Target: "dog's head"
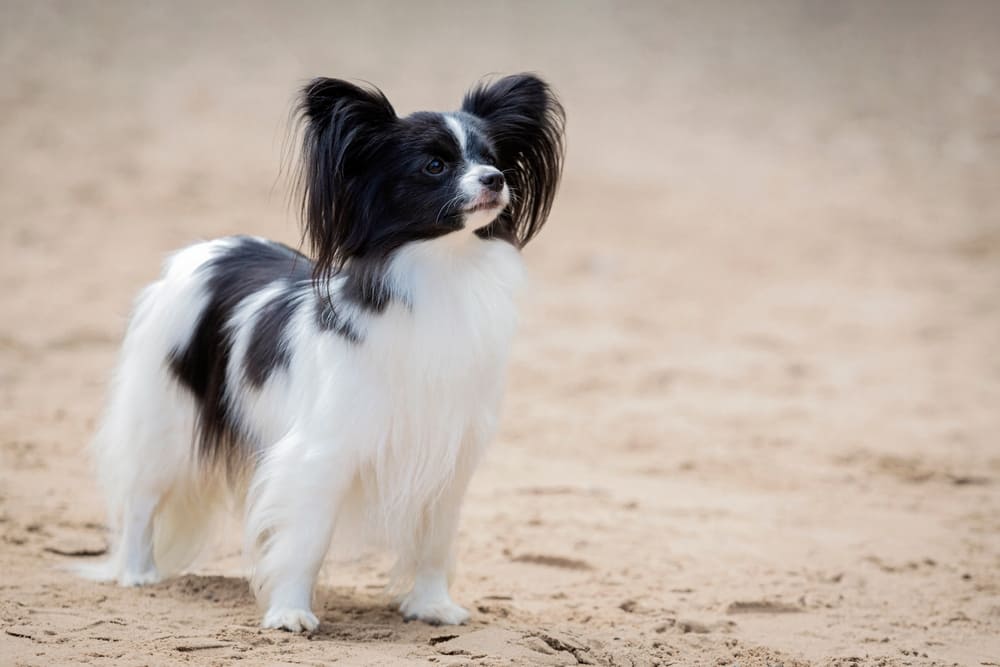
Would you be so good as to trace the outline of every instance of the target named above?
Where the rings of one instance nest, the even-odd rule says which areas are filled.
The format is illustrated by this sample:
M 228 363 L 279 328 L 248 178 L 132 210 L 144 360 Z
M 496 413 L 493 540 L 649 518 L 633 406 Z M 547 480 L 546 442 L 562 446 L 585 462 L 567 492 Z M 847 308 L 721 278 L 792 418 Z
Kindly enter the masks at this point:
M 472 230 L 483 238 L 503 238 L 521 247 L 534 236 L 547 218 L 562 170 L 564 111 L 548 85 L 534 75 L 522 74 L 475 86 L 465 97 L 460 112 L 419 112 L 400 119 L 383 92 L 336 79 L 316 78 L 303 89 L 299 109 L 304 128 L 300 179 L 304 228 L 316 256 L 318 273 L 328 275 L 353 257 L 383 258 L 406 243 Z

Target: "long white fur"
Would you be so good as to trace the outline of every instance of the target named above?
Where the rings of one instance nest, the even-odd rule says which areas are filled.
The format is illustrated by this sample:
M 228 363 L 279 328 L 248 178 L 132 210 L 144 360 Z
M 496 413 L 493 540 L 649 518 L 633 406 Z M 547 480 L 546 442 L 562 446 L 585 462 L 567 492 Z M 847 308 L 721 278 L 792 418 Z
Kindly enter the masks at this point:
M 464 623 L 469 614 L 449 598 L 448 587 L 459 508 L 470 474 L 496 427 L 510 339 L 515 325 L 514 297 L 524 273 L 519 253 L 510 243 L 478 239 L 472 231 L 497 213 L 478 212 L 465 230 L 398 250 L 388 267 L 389 287 L 396 297 L 382 313 L 348 312 L 352 325 L 363 334 L 359 344 L 318 327 L 314 313 L 316 294 L 305 295 L 288 329 L 289 368 L 275 370 L 258 390 L 245 381 L 231 381 L 226 390 L 233 412 L 260 458 L 243 480 L 201 464 L 194 448 L 196 403 L 165 365 L 170 352 L 185 345 L 208 298 L 202 266 L 234 242 L 226 239 L 193 245 L 170 258 L 162 277 L 139 296 L 124 343 L 105 418 L 93 447 L 110 508 L 113 547 L 107 562 L 82 568 L 84 575 L 131 585 L 153 582 L 183 569 L 199 551 L 216 510 L 230 497 L 245 507 L 245 545 L 252 564 L 252 588 L 265 611 L 264 626 L 309 631 L 319 624 L 310 607 L 315 580 L 332 539 L 340 549 L 378 544 L 399 555 L 393 578 L 400 590 L 410 589 L 400 604 L 405 615 L 436 623 Z M 261 307 L 283 284 L 277 283 L 244 299 L 229 324 L 235 333 L 229 376 L 239 378 L 247 339 Z M 339 278 L 331 283 L 332 298 L 338 302 Z

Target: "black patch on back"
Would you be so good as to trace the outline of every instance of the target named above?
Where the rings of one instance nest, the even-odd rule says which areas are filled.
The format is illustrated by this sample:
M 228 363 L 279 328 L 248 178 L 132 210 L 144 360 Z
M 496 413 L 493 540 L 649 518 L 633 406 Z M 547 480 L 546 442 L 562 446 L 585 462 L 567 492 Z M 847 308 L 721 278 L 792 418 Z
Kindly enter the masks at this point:
M 209 299 L 186 346 L 172 351 L 168 359 L 169 366 L 181 384 L 192 392 L 198 402 L 197 433 L 199 454 L 207 459 L 229 461 L 241 435 L 226 396 L 226 377 L 232 349 L 233 333 L 228 325 L 241 300 L 277 281 L 285 281 L 306 291 L 311 287 L 312 262 L 303 255 L 282 244 L 238 236 L 238 243 L 199 267 L 198 271 L 207 273 L 206 285 Z M 255 358 L 253 376 L 265 379 L 270 368 L 282 361 L 280 341 L 288 318 L 280 315 L 287 313 L 286 304 L 294 308 L 293 299 L 275 299 L 281 303 L 262 322 L 265 332 L 254 331 L 247 354 Z M 253 340 L 259 341 L 258 349 L 254 350 Z M 261 360 L 275 361 L 269 366 Z
M 253 387 L 260 387 L 265 383 L 272 371 L 280 367 L 288 367 L 290 356 L 285 337 L 285 330 L 304 294 L 308 294 L 309 286 L 295 285 L 284 290 L 272 299 L 260 310 L 255 319 L 243 361 L 243 369 L 247 380 Z

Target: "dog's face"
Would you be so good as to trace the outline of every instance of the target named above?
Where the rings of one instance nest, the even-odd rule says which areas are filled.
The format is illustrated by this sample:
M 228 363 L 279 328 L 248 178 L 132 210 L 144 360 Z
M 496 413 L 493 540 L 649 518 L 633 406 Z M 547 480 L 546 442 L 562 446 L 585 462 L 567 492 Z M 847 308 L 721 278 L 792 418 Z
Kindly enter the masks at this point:
M 492 222 L 510 202 L 510 189 L 498 165 L 497 151 L 480 120 L 468 113 L 458 112 L 449 114 L 420 112 L 392 123 L 386 132 L 382 149 L 358 166 L 357 179 L 370 185 L 370 191 L 375 195 L 366 205 L 379 210 L 374 231 L 375 238 L 390 236 L 410 240 L 434 237 L 463 230 L 477 230 Z
M 315 79 L 303 90 L 300 108 L 305 127 L 301 178 L 305 229 L 317 256 L 317 271 L 328 273 L 352 257 L 383 258 L 406 243 L 466 232 L 523 245 L 538 231 L 547 216 L 561 172 L 563 110 L 546 84 L 532 75 L 517 75 L 475 88 L 466 95 L 461 110 L 449 113 L 419 112 L 400 119 L 382 92 L 334 79 Z

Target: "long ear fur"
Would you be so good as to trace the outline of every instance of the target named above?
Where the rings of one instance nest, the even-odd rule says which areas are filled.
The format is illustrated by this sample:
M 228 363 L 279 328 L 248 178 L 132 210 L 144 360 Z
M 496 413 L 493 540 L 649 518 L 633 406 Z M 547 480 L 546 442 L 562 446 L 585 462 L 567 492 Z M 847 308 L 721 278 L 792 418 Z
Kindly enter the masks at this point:
M 504 173 L 512 193 L 512 203 L 486 231 L 490 235 L 504 234 L 511 237 L 522 247 L 540 230 L 548 216 L 560 178 L 564 157 L 563 137 L 565 125 L 564 109 L 549 86 L 533 74 L 519 74 L 502 78 L 492 83 L 482 83 L 467 92 L 461 109 L 482 119 L 497 150 L 499 167 Z
M 363 88 L 342 80 L 316 77 L 304 87 L 296 111 L 303 128 L 303 143 L 297 183 L 301 192 L 301 212 L 304 235 L 310 244 L 316 260 L 315 277 L 321 281 L 327 279 L 342 266 L 346 259 L 359 253 L 365 245 L 371 225 L 361 191 L 372 185 L 359 178 L 365 163 L 382 145 L 385 127 L 397 119 L 394 109 L 381 91 L 375 88 Z

